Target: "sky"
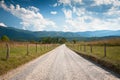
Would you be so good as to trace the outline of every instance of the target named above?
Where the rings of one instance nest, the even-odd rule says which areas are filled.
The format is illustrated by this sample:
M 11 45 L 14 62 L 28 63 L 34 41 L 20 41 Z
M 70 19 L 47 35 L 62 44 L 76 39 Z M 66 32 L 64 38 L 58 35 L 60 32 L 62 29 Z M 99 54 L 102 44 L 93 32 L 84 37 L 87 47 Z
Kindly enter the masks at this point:
M 20 29 L 28 30 L 33 31 L 55 31 L 74 32 L 88 31 L 105 30 L 120 30 L 120 0 L 0 0 L 0 24 L 1 26 L 10 27 L 14 27 Z

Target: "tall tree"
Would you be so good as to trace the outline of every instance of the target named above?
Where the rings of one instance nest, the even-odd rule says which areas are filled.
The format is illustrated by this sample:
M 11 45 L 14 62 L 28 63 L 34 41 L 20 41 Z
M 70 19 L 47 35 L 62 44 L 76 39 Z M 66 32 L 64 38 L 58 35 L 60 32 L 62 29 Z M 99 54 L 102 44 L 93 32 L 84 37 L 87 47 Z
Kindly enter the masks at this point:
M 75 40 L 72 40 L 73 43 L 76 44 L 77 40 L 73 39 Z
M 3 41 L 9 41 L 10 40 L 8 36 L 4 35 L 1 37 L 2 42 Z
M 64 38 L 61 38 L 59 42 L 63 44 L 64 43 L 68 41 Z

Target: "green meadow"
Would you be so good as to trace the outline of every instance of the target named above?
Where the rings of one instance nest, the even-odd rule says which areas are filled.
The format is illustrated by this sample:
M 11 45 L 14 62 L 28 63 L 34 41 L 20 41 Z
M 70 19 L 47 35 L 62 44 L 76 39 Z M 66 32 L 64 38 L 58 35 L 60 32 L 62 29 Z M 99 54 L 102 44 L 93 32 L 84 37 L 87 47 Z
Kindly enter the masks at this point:
M 36 44 L 38 45 L 34 44 L 30 44 L 32 43 L 26 44 L 28 43 L 22 43 L 18 42 L 16 43 L 12 42 L 8 43 L 9 45 L 10 50 L 9 51 L 9 57 L 10 58 L 6 59 L 6 55 L 7 51 L 6 43 L 1 42 L 0 45 L 0 75 L 6 73 L 6 72 L 19 66 L 26 63 L 26 62 L 30 62 L 29 61 L 38 57 L 53 49 L 59 45 L 55 44 Z M 28 49 L 27 47 L 28 45 Z
M 120 40 L 116 39 L 118 40 L 115 40 L 111 39 L 113 40 L 108 40 L 98 41 L 84 42 L 79 42 L 75 44 L 68 43 L 67 46 L 73 50 L 81 54 L 89 56 L 95 57 L 95 58 L 100 60 L 103 61 L 110 63 L 112 65 L 107 65 L 109 66 L 114 65 L 115 67 L 116 68 L 120 70 L 120 41 L 119 43 Z M 105 46 L 106 43 L 106 48 Z M 106 52 L 106 57 L 105 55 Z

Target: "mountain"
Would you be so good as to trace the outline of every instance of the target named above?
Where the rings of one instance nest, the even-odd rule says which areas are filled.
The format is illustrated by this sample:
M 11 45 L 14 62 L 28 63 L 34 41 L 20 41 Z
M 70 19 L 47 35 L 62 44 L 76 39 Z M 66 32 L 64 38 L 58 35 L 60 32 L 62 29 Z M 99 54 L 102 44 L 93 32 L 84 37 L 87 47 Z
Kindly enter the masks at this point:
M 6 35 L 12 40 L 21 40 L 19 41 L 29 40 L 36 39 L 36 38 L 31 31 L 30 31 L 19 29 L 14 28 L 10 27 L 0 27 L 0 37 L 4 35 Z
M 4 27 L 0 26 L 0 37 L 4 35 L 6 35 L 12 40 L 24 41 L 29 40 L 38 40 L 42 38 L 43 37 L 64 37 L 70 40 L 74 39 L 81 40 L 86 40 L 91 38 L 92 36 L 92 39 L 96 39 L 96 37 L 109 38 L 109 36 L 116 37 L 118 37 L 119 36 L 120 38 L 120 30 L 114 31 L 107 30 L 95 31 L 78 32 L 69 32 L 55 31 L 33 31 L 35 32 L 31 31 L 25 30 L 13 28 L 14 27 Z
M 50 37 L 48 36 L 53 37 L 81 37 L 79 36 L 81 35 L 70 32 L 66 32 L 56 31 L 58 32 L 54 31 L 41 31 L 39 32 L 34 32 L 35 35 L 37 35 L 37 37 Z
M 107 30 L 101 30 L 99 31 L 91 31 L 81 32 L 77 32 L 77 34 L 78 34 L 85 37 L 98 37 L 111 36 L 120 36 L 120 30 L 115 31 Z

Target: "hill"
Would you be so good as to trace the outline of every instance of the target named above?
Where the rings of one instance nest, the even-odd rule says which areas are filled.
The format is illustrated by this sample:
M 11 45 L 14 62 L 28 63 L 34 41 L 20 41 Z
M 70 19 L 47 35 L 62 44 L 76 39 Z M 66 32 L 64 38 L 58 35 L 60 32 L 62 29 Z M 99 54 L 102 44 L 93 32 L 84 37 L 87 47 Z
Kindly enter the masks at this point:
M 94 31 L 78 32 L 70 32 L 54 31 L 30 31 L 26 30 L 18 29 L 11 27 L 4 27 L 0 26 L 0 37 L 4 35 L 6 35 L 12 40 L 22 41 L 33 40 L 38 40 L 42 38 L 43 37 L 63 37 L 68 39 L 69 40 L 75 39 L 78 40 L 93 40 L 102 39 L 109 38 L 120 37 L 120 30 L 116 31 L 104 30 L 98 31 Z

